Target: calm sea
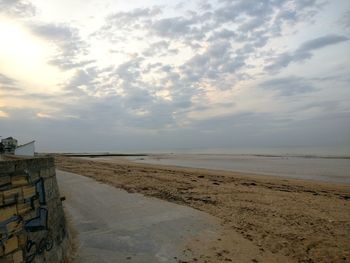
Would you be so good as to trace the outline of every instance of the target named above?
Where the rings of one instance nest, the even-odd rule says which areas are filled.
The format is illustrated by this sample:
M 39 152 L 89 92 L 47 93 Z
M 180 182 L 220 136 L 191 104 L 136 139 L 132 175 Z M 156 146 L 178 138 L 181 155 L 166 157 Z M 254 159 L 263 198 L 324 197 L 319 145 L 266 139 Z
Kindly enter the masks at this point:
M 321 156 L 301 155 L 297 156 L 287 155 L 266 155 L 236 154 L 154 154 L 144 157 L 128 157 L 128 159 L 136 162 L 153 164 L 179 166 L 184 167 L 201 168 L 219 170 L 233 171 L 266 175 L 270 175 L 289 178 L 321 181 L 350 184 L 350 158 L 342 156 Z

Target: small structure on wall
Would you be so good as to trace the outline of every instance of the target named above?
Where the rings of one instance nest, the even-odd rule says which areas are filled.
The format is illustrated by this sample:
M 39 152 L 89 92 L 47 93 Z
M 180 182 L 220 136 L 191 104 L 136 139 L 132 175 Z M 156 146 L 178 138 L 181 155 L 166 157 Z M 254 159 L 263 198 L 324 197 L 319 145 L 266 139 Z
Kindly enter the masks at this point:
M 1 140 L 0 147 L 0 154 L 12 154 L 20 156 L 26 156 L 33 157 L 35 154 L 35 141 L 32 141 L 18 146 L 18 140 L 12 137 L 7 137 L 9 138 L 3 139 Z
M 14 154 L 20 156 L 34 156 L 35 150 L 35 141 L 31 141 L 31 142 L 18 146 L 15 150 Z
M 3 150 L 5 154 L 14 154 L 16 148 L 18 144 L 18 142 L 15 138 L 11 137 L 9 137 L 5 139 L 0 140 L 3 146 Z

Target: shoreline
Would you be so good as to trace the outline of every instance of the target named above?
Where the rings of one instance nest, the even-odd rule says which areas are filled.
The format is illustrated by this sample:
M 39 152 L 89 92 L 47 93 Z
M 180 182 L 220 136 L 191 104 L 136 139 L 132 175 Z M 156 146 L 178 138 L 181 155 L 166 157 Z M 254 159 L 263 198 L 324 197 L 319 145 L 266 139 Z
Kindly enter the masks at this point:
M 350 160 L 346 159 L 322 158 L 288 157 L 273 157 L 245 155 L 151 155 L 144 157 L 125 157 L 131 161 L 137 163 L 168 166 L 211 170 L 220 171 L 226 171 L 247 174 L 252 174 L 255 176 L 270 176 L 288 179 L 307 180 L 318 182 L 337 183 L 350 185 Z M 106 160 L 112 160 L 113 157 L 100 158 Z
M 332 261 L 345 262 L 350 259 L 350 186 L 323 182 L 316 182 L 239 173 L 224 171 L 213 171 L 201 169 L 164 166 L 135 163 L 122 159 L 111 161 L 96 160 L 92 158 L 73 158 L 56 156 L 56 164 L 58 169 L 77 173 L 131 192 L 135 192 L 192 207 L 213 215 L 220 219 L 225 230 L 224 238 L 238 236 L 258 248 L 256 257 L 259 262 L 279 262 L 272 259 L 282 257 L 287 258 L 292 262 L 328 262 Z M 214 250 L 208 252 L 212 262 L 221 261 Z M 233 249 L 225 256 L 234 260 L 237 256 Z M 224 244 L 219 243 L 212 247 L 226 247 L 231 241 Z
M 194 153 L 172 153 L 174 152 L 154 153 L 143 152 L 135 153 L 113 153 L 109 152 L 91 153 L 87 152 L 77 153 L 72 152 L 72 153 L 66 152 L 68 153 L 38 153 L 38 155 L 57 155 L 71 157 L 130 157 L 145 157 L 150 156 L 148 157 L 163 156 L 174 156 L 178 155 L 191 156 L 232 156 L 236 157 L 239 156 L 256 157 L 279 158 L 289 158 L 287 157 L 296 158 L 301 158 L 322 159 L 350 159 L 350 155 L 346 154 L 287 154 L 289 153 L 281 154 L 269 154 L 247 153 L 200 153 L 202 152 Z
M 297 178 L 281 176 L 276 174 L 258 173 L 241 171 L 237 171 L 220 169 L 210 169 L 206 168 L 185 166 L 177 165 L 171 165 L 160 163 L 155 163 L 132 160 L 125 158 L 131 156 L 105 156 L 97 157 L 80 156 L 76 157 L 72 157 L 78 159 L 96 162 L 118 164 L 133 165 L 137 165 L 149 167 L 149 168 L 170 169 L 181 172 L 183 171 L 194 172 L 201 172 L 213 174 L 223 174 L 227 176 L 234 175 L 232 176 L 240 177 L 253 180 L 258 180 L 275 181 L 281 183 L 288 182 L 296 184 L 300 183 L 302 185 L 307 184 L 314 185 L 312 186 L 318 185 L 326 187 L 329 186 L 341 187 L 343 186 L 350 189 L 350 184 L 341 182 L 327 181 L 312 179 Z M 102 157 L 119 157 L 121 158 L 109 159 L 105 159 Z M 63 156 L 69 158 L 72 156 Z

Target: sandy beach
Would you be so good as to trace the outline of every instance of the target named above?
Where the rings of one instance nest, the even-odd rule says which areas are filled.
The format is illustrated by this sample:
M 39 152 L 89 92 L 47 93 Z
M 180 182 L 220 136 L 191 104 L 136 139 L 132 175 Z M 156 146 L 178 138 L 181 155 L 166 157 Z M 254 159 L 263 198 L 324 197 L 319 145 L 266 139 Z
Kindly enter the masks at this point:
M 216 171 L 203 169 L 185 168 L 147 164 L 134 163 L 122 158 L 96 160 L 92 158 L 85 159 L 56 156 L 57 169 L 77 173 L 131 192 L 135 192 L 195 208 L 213 215 L 221 220 L 222 232 L 216 242 L 209 244 L 202 244 L 203 240 L 194 240 L 188 243 L 188 248 L 192 253 L 193 257 L 179 262 L 350 262 L 350 185 L 296 180 L 226 171 Z

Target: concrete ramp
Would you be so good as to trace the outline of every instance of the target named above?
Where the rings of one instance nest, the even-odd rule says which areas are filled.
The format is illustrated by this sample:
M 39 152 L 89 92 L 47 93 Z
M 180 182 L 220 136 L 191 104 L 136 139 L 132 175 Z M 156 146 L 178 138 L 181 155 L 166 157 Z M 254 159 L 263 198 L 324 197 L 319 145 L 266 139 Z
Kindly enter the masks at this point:
M 183 251 L 187 242 L 199 236 L 210 239 L 215 237 L 219 225 L 216 219 L 206 214 L 191 208 L 174 204 L 157 199 L 145 197 L 139 194 L 131 194 L 124 191 L 83 176 L 66 172 L 57 171 L 57 177 L 62 195 L 66 195 L 65 208 L 72 218 L 73 224 L 78 232 L 79 245 L 77 263 L 131 262 L 179 262 L 183 257 Z

